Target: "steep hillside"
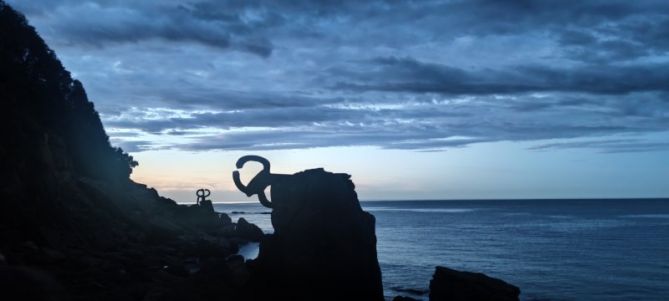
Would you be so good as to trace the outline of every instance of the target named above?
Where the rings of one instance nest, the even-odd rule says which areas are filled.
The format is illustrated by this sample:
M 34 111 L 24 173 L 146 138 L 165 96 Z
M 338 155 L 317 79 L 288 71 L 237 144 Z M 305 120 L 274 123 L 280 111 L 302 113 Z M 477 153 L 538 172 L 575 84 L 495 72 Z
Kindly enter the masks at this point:
M 0 0 L 0 135 L 2 142 L 0 149 L 0 278 L 0 295 L 25 288 L 22 293 L 85 300 L 139 300 L 154 296 L 175 295 L 170 288 L 176 283 L 190 282 L 207 259 L 219 259 L 235 253 L 239 242 L 245 240 L 228 217 L 214 212 L 211 206 L 179 206 L 174 201 L 159 196 L 156 191 L 128 179 L 132 169 L 138 163 L 120 149 L 112 147 L 93 104 L 88 99 L 81 83 L 73 78 L 22 15 Z M 50 293 L 45 293 L 34 287 L 46 288 Z M 224 275 L 228 269 L 224 267 L 220 270 Z M 227 286 L 219 285 L 219 291 Z

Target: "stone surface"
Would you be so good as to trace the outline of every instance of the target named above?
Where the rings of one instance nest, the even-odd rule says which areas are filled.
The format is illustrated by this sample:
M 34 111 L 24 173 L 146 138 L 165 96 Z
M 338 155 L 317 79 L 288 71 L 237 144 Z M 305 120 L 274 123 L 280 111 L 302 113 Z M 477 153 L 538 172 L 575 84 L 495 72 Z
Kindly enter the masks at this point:
M 393 301 L 417 301 L 419 300 L 406 296 L 395 296 L 397 297 L 393 298 Z
M 243 218 L 239 218 L 236 227 L 235 231 L 236 235 L 244 239 L 251 241 L 258 242 L 263 238 L 264 234 L 262 230 L 256 225 L 250 223 Z
M 372 215 L 362 210 L 349 175 L 326 172 L 322 169 L 312 169 L 291 176 L 281 177 L 281 181 L 272 184 L 271 197 L 273 209 L 271 218 L 275 234 L 265 236 L 261 242 L 259 257 L 253 264 L 256 273 L 253 281 L 260 300 L 383 300 L 381 275 L 376 252 L 375 219 Z
M 514 301 L 519 300 L 520 289 L 499 279 L 493 278 L 480 273 L 476 273 L 459 271 L 439 266 L 436 269 L 430 284 L 430 288 L 429 301 L 474 301 L 478 300 L 497 301 Z

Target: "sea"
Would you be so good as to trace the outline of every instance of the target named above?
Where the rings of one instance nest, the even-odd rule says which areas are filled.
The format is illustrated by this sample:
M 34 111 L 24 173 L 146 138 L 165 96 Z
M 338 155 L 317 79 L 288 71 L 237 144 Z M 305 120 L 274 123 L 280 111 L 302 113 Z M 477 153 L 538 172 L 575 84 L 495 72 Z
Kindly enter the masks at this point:
M 398 295 L 410 296 L 420 300 L 427 300 L 429 282 L 436 266 L 440 265 L 459 270 L 479 272 L 498 278 L 520 287 L 522 300 L 669 300 L 669 199 L 570 199 L 563 200 L 372 201 L 361 202 L 363 209 L 376 216 L 377 251 L 382 273 L 385 294 L 389 300 Z M 268 208 L 264 208 L 258 203 L 219 204 L 215 204 L 216 211 L 228 213 L 235 220 L 242 217 L 256 224 L 269 234 L 273 231 Z M 245 256 L 253 258 L 257 252 L 257 246 L 251 245 L 244 248 Z

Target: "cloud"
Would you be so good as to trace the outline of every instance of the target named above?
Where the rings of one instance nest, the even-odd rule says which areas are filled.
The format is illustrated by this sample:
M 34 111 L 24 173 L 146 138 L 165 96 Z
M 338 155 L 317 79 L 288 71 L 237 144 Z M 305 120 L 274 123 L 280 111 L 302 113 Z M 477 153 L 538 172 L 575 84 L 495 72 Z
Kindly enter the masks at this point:
M 255 34 L 255 28 L 263 25 L 261 17 L 251 20 L 244 19 L 243 12 L 233 12 L 227 15 L 221 15 L 216 18 L 202 18 L 202 7 L 176 4 L 170 1 L 166 2 L 144 3 L 96 1 L 82 2 L 56 1 L 55 5 L 38 6 L 33 3 L 17 3 L 19 8 L 26 6 L 26 10 L 51 20 L 50 30 L 47 34 L 58 35 L 59 43 L 82 46 L 104 47 L 110 44 L 139 43 L 148 40 L 158 39 L 177 43 L 181 42 L 196 43 L 222 49 L 231 49 L 248 52 L 267 58 L 272 52 L 272 44 L 262 36 Z
M 374 90 L 381 91 L 395 91 L 421 93 L 431 92 L 449 94 L 503 94 L 533 92 L 577 92 L 603 94 L 621 94 L 648 91 L 669 91 L 669 64 L 665 63 L 643 64 L 620 66 L 613 65 L 564 68 L 553 66 L 527 65 L 509 66 L 502 70 L 488 69 L 466 70 L 441 64 L 421 62 L 411 58 L 391 58 L 377 58 L 358 71 L 348 71 L 343 72 L 338 69 L 331 70 L 331 78 L 337 79 L 338 75 L 344 75 L 342 81 L 336 82 L 332 87 L 362 91 Z
M 613 139 L 611 140 L 593 140 L 573 142 L 567 142 L 544 144 L 532 147 L 529 149 L 538 150 L 564 149 L 581 148 L 594 149 L 604 153 L 642 152 L 659 151 L 664 151 L 669 150 L 669 142 L 650 142 L 638 139 Z
M 168 0 L 156 2 L 132 1 L 11 0 L 11 4 L 24 13 L 76 77 L 83 82 L 115 144 L 133 151 L 169 148 L 197 150 L 224 149 L 277 149 L 353 145 L 366 145 L 394 149 L 439 150 L 485 142 L 557 139 L 588 139 L 621 134 L 638 137 L 590 148 L 609 147 L 624 151 L 651 150 L 658 142 L 639 137 L 669 130 L 669 1 L 364 1 L 246 1 Z M 535 149 L 578 148 L 581 144 L 569 143 Z
M 613 96 L 603 103 L 597 95 L 591 96 L 561 94 L 553 95 L 473 96 L 455 98 L 432 95 L 431 99 L 419 98 L 402 103 L 369 103 L 362 105 L 363 101 L 354 101 L 350 104 L 330 104 L 296 108 L 290 107 L 259 108 L 224 112 L 190 113 L 186 115 L 137 112 L 137 116 L 126 116 L 106 123 L 111 127 L 137 130 L 154 135 L 185 136 L 193 138 L 172 144 L 174 148 L 197 150 L 222 149 L 274 149 L 369 145 L 392 149 L 430 150 L 464 146 L 475 143 L 494 141 L 525 141 L 549 139 L 603 136 L 624 133 L 646 133 L 666 131 L 669 126 L 669 103 L 654 93 Z

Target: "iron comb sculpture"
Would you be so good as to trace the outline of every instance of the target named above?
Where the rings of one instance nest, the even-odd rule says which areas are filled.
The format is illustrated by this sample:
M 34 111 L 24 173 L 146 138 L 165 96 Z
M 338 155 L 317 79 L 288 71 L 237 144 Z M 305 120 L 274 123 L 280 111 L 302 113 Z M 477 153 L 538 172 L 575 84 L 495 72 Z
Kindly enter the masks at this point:
M 206 199 L 206 198 L 211 195 L 211 191 L 208 189 L 199 189 L 196 191 L 197 201 L 196 199 L 196 204 L 200 205 L 201 203 L 205 201 L 210 201 Z
M 247 155 L 247 156 L 240 157 L 236 163 L 236 168 L 241 169 L 248 161 L 254 161 L 262 164 L 263 168 L 247 185 L 242 184 L 239 171 L 233 171 L 233 181 L 238 189 L 249 197 L 257 193 L 259 200 L 262 205 L 268 208 L 273 208 L 273 205 L 266 196 L 264 191 L 267 187 L 288 176 L 284 174 L 272 174 L 270 171 L 270 164 L 267 159 L 256 155 Z

